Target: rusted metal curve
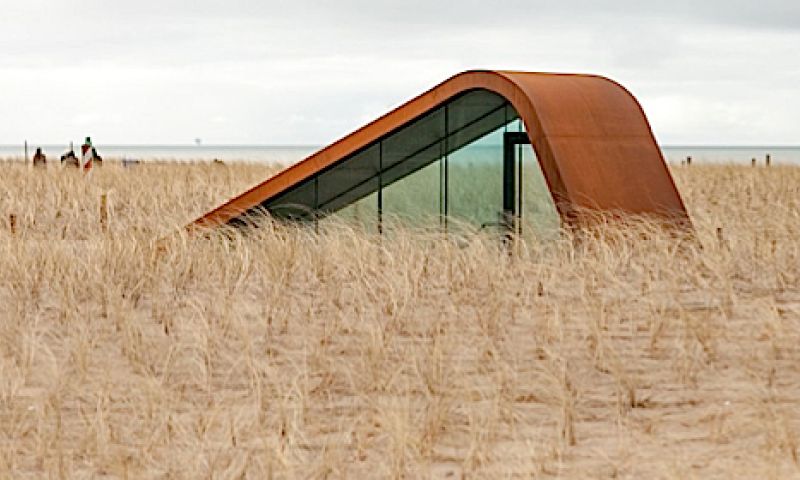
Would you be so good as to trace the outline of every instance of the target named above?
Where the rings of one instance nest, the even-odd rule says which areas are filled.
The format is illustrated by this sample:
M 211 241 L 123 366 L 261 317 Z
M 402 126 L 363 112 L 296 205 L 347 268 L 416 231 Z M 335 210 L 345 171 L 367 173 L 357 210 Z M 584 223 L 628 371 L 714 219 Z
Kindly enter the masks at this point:
M 447 102 L 454 97 L 470 90 L 483 89 L 497 93 L 509 101 L 522 118 L 546 180 L 563 221 L 568 224 L 580 224 L 583 212 L 591 211 L 651 214 L 688 223 L 688 215 L 643 111 L 634 96 L 616 82 L 600 76 L 502 71 L 468 71 L 455 76 L 218 207 L 195 221 L 189 227 L 208 227 L 225 224 L 340 161 L 391 132 Z

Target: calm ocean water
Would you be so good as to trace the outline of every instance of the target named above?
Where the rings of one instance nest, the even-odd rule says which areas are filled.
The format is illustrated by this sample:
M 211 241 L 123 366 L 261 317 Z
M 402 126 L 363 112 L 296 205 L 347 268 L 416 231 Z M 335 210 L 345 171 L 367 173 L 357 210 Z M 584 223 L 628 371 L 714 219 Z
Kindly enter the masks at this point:
M 246 145 L 216 146 L 208 145 L 196 146 L 192 145 L 176 146 L 150 145 L 104 145 L 100 144 L 96 146 L 99 154 L 105 158 L 149 160 L 213 160 L 263 162 L 289 165 L 303 159 L 318 150 L 319 146 L 278 146 Z M 693 163 L 719 163 L 750 164 L 752 158 L 756 158 L 761 165 L 765 158 L 768 153 L 774 164 L 791 164 L 800 165 L 800 147 L 769 146 L 736 147 L 722 146 L 663 146 L 663 150 L 668 162 L 679 164 L 691 155 Z M 24 152 L 22 145 L 0 145 L 0 159 L 22 159 Z M 58 159 L 68 148 L 63 145 L 42 145 L 43 151 L 50 159 Z M 32 156 L 35 146 L 31 146 L 28 154 Z

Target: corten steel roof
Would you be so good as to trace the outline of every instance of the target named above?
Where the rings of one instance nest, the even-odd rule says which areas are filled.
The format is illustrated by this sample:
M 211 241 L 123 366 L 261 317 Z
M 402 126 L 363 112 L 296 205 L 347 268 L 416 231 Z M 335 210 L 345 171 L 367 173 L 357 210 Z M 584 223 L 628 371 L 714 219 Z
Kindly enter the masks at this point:
M 488 90 L 505 98 L 516 110 L 523 121 L 562 220 L 568 224 L 580 223 L 582 211 L 604 211 L 659 215 L 683 222 L 688 220 L 688 215 L 643 111 L 636 99 L 621 85 L 602 76 L 500 71 L 469 71 L 457 75 L 245 192 L 195 220 L 189 227 L 210 227 L 228 224 L 280 195 L 291 191 L 319 173 L 460 95 L 476 89 Z

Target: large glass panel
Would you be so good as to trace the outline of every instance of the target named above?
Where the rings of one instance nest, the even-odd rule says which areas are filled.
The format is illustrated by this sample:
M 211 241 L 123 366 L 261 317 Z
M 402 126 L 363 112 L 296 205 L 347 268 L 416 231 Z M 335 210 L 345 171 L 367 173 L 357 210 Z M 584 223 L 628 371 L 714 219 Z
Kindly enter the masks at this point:
M 319 175 L 318 209 L 323 212 L 332 212 L 359 200 L 377 190 L 378 186 L 377 176 L 380 169 L 380 150 L 379 145 L 375 144 L 363 150 L 339 165 Z
M 445 135 L 445 108 L 439 108 L 393 133 L 382 141 L 382 164 L 384 171 L 384 185 L 390 184 L 395 180 L 404 176 L 407 172 L 414 171 L 434 160 L 440 156 L 439 142 Z
M 315 206 L 314 202 L 315 194 L 315 188 L 314 179 L 311 179 L 289 192 L 268 203 L 267 207 L 270 212 L 275 218 L 297 220 L 309 220 L 314 218 L 315 214 Z
M 503 222 L 504 132 L 524 132 L 524 126 L 515 111 L 509 106 L 504 114 L 505 118 L 513 120 L 451 154 L 448 160 L 448 211 L 450 218 L 449 225 L 456 229 L 503 231 Z M 514 192 L 514 208 L 518 215 L 518 232 L 528 239 L 552 237 L 557 234 L 560 221 L 532 145 L 517 145 L 515 151 L 513 176 Z
M 531 240 L 544 240 L 556 238 L 559 232 L 560 224 L 560 218 L 543 174 L 535 152 L 531 145 L 519 145 L 518 150 L 518 163 L 521 170 L 522 186 L 521 192 L 522 204 L 520 223 L 522 237 Z
M 507 124 L 516 117 L 516 112 L 502 97 L 489 91 L 477 90 L 468 93 L 452 101 L 449 105 L 447 111 L 448 151 L 453 152 L 477 140 L 500 127 Z
M 503 134 L 506 128 L 500 127 L 479 139 L 450 154 L 447 160 L 447 194 L 448 228 L 474 230 L 497 230 L 501 226 L 503 199 Z
M 337 165 L 308 180 L 297 187 L 274 199 L 268 201 L 266 206 L 275 216 L 292 218 L 309 216 L 316 211 L 323 215 L 332 212 L 357 201 L 378 189 L 377 177 L 379 170 L 379 148 L 377 144 L 364 149 Z
M 440 183 L 441 161 L 435 161 L 389 185 L 383 189 L 383 222 L 385 227 L 389 229 L 394 227 L 417 228 L 431 228 L 440 226 L 441 201 L 442 191 Z
M 331 218 L 335 221 L 341 221 L 355 228 L 361 229 L 367 232 L 374 233 L 378 231 L 378 217 L 377 198 L 378 194 L 375 192 L 348 206 L 336 212 Z

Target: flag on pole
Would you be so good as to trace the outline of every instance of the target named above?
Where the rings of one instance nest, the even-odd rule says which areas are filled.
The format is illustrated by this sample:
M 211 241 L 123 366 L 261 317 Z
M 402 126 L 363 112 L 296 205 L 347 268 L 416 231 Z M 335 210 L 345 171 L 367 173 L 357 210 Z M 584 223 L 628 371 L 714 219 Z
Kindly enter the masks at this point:
M 90 137 L 86 137 L 85 143 L 81 146 L 81 167 L 84 172 L 87 173 L 91 170 L 93 161 L 93 151 Z

